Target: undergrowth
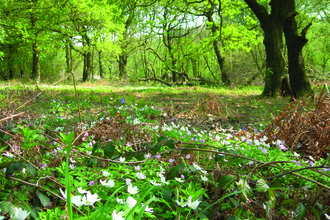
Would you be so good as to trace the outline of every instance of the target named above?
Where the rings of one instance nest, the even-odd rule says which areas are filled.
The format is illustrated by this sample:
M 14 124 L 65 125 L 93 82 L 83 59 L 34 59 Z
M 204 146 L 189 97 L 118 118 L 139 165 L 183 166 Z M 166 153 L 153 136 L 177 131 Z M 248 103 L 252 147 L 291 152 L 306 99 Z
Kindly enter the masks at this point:
M 79 107 L 73 93 L 67 89 L 53 88 L 36 97 L 41 92 L 35 88 L 9 87 L 2 90 L 0 141 L 1 149 L 0 201 L 1 219 L 188 219 L 329 219 L 329 151 L 328 140 L 318 129 L 319 139 L 305 138 L 313 136 L 308 129 L 328 125 L 324 115 L 328 110 L 328 94 L 322 93 L 318 102 L 293 103 L 284 109 L 288 100 L 274 103 L 268 100 L 254 98 L 250 95 L 242 97 L 216 93 L 211 89 L 185 89 L 179 88 L 172 92 L 157 88 L 158 93 L 147 89 L 124 91 L 96 91 L 90 88 L 77 90 Z M 317 142 L 322 148 L 313 155 L 307 146 Z M 28 103 L 26 97 L 31 97 Z

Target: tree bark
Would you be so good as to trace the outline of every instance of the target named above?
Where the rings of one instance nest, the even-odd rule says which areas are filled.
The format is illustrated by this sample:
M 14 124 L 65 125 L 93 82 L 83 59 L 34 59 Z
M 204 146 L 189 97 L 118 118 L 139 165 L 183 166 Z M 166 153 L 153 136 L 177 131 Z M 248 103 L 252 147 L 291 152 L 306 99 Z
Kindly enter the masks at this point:
M 104 78 L 103 73 L 102 57 L 102 51 L 97 52 L 99 53 L 99 70 L 100 78 L 103 79 Z
M 225 68 L 224 67 L 225 59 L 221 54 L 218 42 L 215 38 L 213 41 L 213 48 L 216 55 L 217 59 L 221 72 L 221 79 L 223 84 L 225 85 L 229 85 L 231 82 L 228 74 Z M 208 19 L 208 22 L 212 23 L 211 31 L 214 36 L 217 32 L 217 29 L 222 28 L 217 26 L 212 16 L 214 12 L 214 8 L 215 6 L 213 3 L 211 7 L 205 14 L 206 18 Z
M 306 38 L 307 29 L 311 26 L 311 22 L 303 31 L 299 37 L 297 25 L 295 17 L 298 14 L 295 10 L 295 0 L 286 0 L 282 7 L 283 7 L 282 14 L 282 22 L 284 34 L 286 41 L 288 53 L 288 61 L 289 65 L 288 69 L 290 80 L 290 84 L 292 92 L 295 98 L 301 97 L 308 93 L 313 94 L 309 80 L 305 70 L 304 58 L 303 57 L 302 50 L 304 46 L 308 41 Z
M 264 6 L 260 5 L 256 0 L 245 0 L 245 1 L 257 17 L 260 22 L 262 28 L 264 32 L 264 42 L 266 53 L 266 71 L 264 91 L 263 90 L 262 96 L 272 97 L 276 97 L 280 94 L 281 82 L 282 77 L 285 71 L 285 64 L 283 54 L 283 28 L 281 22 L 280 15 L 281 5 L 287 0 L 271 0 L 270 4 L 271 6 L 271 13 L 269 14 Z
M 38 84 L 40 81 L 40 51 L 36 42 L 33 42 L 32 49 L 33 53 L 33 57 L 32 72 L 32 80 L 36 83 Z
M 84 66 L 83 78 L 83 82 L 87 82 L 85 81 L 89 80 L 91 72 L 91 53 L 89 50 L 84 56 L 84 64 L 85 68 Z
M 125 51 L 122 51 L 122 52 L 119 56 L 119 77 L 121 78 L 127 75 L 127 66 L 128 56 L 126 50 L 125 52 L 126 49 L 123 50 Z

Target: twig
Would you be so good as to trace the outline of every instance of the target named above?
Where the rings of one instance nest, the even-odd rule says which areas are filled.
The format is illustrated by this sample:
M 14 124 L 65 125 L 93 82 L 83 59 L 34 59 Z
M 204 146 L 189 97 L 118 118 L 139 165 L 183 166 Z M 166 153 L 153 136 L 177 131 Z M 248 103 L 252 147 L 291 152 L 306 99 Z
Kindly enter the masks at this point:
M 2 121 L 6 121 L 5 120 L 20 116 L 24 114 L 24 112 L 19 112 L 21 113 L 18 113 L 14 115 L 9 116 L 0 120 L 0 124 Z
M 51 194 L 56 197 L 65 202 L 67 202 L 66 199 L 49 190 L 37 185 L 21 180 L 13 177 L 9 175 L 5 176 L 5 175 L 0 174 L 0 176 L 7 178 L 11 180 L 13 180 L 20 183 L 34 187 L 38 188 L 50 193 Z M 76 206 L 73 206 L 74 209 L 84 216 L 85 216 L 85 214 L 79 210 Z
M 69 74 L 61 79 L 48 86 L 42 90 L 40 90 L 40 92 L 29 100 L 14 110 L 14 112 L 21 108 L 32 101 L 33 100 L 42 94 L 42 92 L 49 88 L 50 87 L 60 82 L 69 77 L 72 73 Z
M 81 125 L 82 127 L 82 122 L 80 108 L 79 104 L 78 99 L 76 88 L 76 85 L 74 75 L 73 73 L 69 73 L 72 74 L 74 85 L 75 95 L 78 109 L 79 115 Z

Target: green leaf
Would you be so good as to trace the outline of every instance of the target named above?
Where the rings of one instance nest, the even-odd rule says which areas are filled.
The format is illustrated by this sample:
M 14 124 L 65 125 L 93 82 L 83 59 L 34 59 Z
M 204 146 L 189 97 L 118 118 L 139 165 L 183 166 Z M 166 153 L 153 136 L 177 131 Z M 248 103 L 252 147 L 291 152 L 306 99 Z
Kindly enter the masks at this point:
M 11 175 L 15 172 L 13 171 L 20 171 L 22 169 L 23 165 L 22 163 L 12 163 L 14 164 L 10 164 L 7 168 L 6 173 L 6 175 Z
M 229 198 L 235 207 L 239 206 L 240 203 L 238 203 L 240 202 L 231 197 L 229 197 Z
M 216 162 L 217 162 L 223 159 L 224 157 L 225 159 L 225 155 L 220 154 L 216 154 L 214 160 Z
M 318 210 L 317 210 L 313 207 L 311 207 L 312 212 L 314 213 L 315 219 L 320 219 L 320 216 Z
M 171 199 L 172 195 L 172 193 L 170 189 L 166 188 L 162 190 L 162 196 L 164 200 L 169 201 Z
M 231 175 L 224 175 L 226 176 L 222 176 L 219 182 L 219 187 L 225 188 L 229 185 L 235 180 L 235 176 Z
M 174 141 L 172 140 L 167 140 L 166 142 L 166 146 L 167 146 L 171 149 L 175 149 Z
M 33 176 L 37 176 L 38 172 L 38 171 L 35 167 L 30 164 L 26 163 L 24 163 L 24 167 L 25 166 L 27 171 Z
M 269 188 L 269 187 L 265 181 L 266 180 L 260 179 L 259 179 L 256 184 L 256 186 L 255 190 L 258 192 L 266 192 Z
M 100 147 L 99 143 L 97 143 L 93 145 L 92 154 L 93 156 L 94 154 Z
M 297 213 L 293 216 L 297 219 L 300 220 L 302 220 L 304 215 L 305 215 L 306 209 L 303 204 L 299 202 L 299 203 L 295 211 Z
M 179 164 L 175 166 L 172 170 L 170 175 L 170 179 L 174 179 L 172 178 L 176 177 L 177 173 L 182 169 L 185 167 L 184 166 L 183 164 Z
M 110 160 L 112 157 L 115 149 L 115 145 L 110 145 L 106 147 L 105 147 L 104 151 L 104 155 L 106 155 Z
M 89 159 L 90 163 L 92 163 L 94 165 L 98 164 L 97 163 L 97 159 L 93 158 L 91 158 Z
M 289 205 L 295 202 L 295 200 L 291 199 L 287 199 L 283 201 L 279 204 L 282 206 Z
M 166 137 L 162 136 L 158 138 L 157 142 L 167 141 L 166 140 L 168 139 Z
M 12 207 L 12 203 L 10 202 L 2 202 L 0 205 L 1 212 L 8 213 L 10 212 L 8 211 L 10 211 Z
M 37 191 L 36 194 L 38 197 L 42 205 L 42 206 L 47 207 L 51 206 L 51 202 L 49 198 L 45 195 Z
M 156 155 L 154 154 L 158 153 L 162 146 L 162 143 L 158 142 L 160 143 L 157 143 L 154 147 L 153 154 Z

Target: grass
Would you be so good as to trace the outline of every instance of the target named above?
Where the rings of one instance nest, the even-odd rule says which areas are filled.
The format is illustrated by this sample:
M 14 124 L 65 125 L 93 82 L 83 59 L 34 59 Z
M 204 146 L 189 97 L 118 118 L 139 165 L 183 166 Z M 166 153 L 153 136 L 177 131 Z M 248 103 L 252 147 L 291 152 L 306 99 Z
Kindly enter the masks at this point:
M 260 135 L 262 131 L 288 103 L 290 99 L 259 99 L 263 87 L 227 88 L 181 87 L 175 88 L 161 87 L 101 86 L 90 84 L 77 86 L 81 115 L 79 114 L 72 86 L 61 85 L 47 89 L 37 98 L 20 108 L 16 113 L 23 112 L 21 116 L 1 121 L 0 142 L 2 153 L 0 169 L 4 169 L 5 175 L 0 175 L 1 189 L 0 209 L 3 216 L 13 218 L 19 207 L 30 212 L 28 218 L 35 216 L 40 219 L 195 219 L 211 219 L 215 217 L 227 219 L 288 219 L 291 214 L 293 218 L 326 218 L 329 211 L 328 201 L 329 175 L 324 166 L 325 160 L 316 161 L 292 151 L 279 149 L 286 144 L 280 141 L 270 143 L 267 137 Z M 0 99 L 5 99 L 0 104 L 2 118 L 13 115 L 14 110 L 47 86 L 36 87 L 21 85 L 0 87 Z M 65 203 L 59 189 L 67 189 L 66 198 L 75 198 Z M 312 102 L 306 108 L 313 108 Z M 70 140 L 70 133 L 75 135 Z

